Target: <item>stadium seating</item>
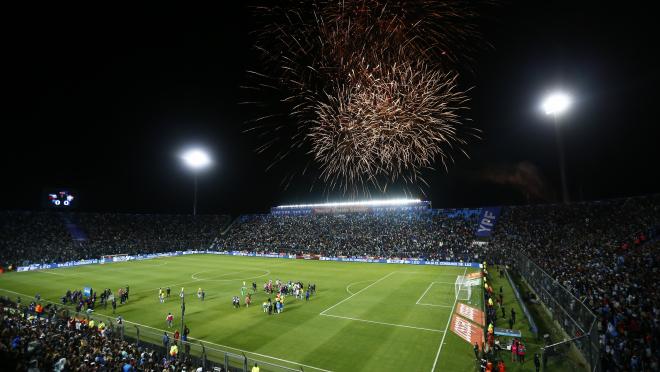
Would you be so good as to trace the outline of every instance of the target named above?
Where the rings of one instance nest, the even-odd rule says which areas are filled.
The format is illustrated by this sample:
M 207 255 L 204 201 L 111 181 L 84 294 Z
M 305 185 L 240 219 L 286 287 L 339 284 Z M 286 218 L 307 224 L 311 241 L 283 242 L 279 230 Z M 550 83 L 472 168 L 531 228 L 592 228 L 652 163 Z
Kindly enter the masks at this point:
M 419 257 L 452 261 L 479 259 L 479 253 L 472 245 L 477 216 L 464 217 L 458 216 L 453 217 L 427 210 L 428 211 L 402 212 L 329 214 L 315 214 L 303 216 L 253 215 L 243 217 L 216 246 L 219 249 L 318 254 L 329 256 L 371 256 L 404 258 Z
M 16 304 L 0 296 L 0 316 L 2 320 L 0 327 L 0 358 L 3 370 L 28 371 L 104 371 L 138 370 L 143 371 L 180 370 L 194 371 L 191 360 L 179 354 L 173 356 L 165 354 L 164 350 L 157 350 L 144 346 L 138 346 L 132 342 L 122 340 L 116 326 L 108 324 L 102 332 L 98 327 L 98 322 L 92 329 L 85 319 L 63 317 L 51 306 L 42 318 L 37 319 L 33 316 L 23 317 L 23 311 L 16 310 Z
M 64 262 L 88 258 L 98 258 L 104 255 L 148 253 L 190 249 L 207 249 L 230 220 L 228 215 L 201 215 L 194 217 L 186 215 L 157 215 L 135 214 L 26 212 L 2 211 L 0 218 L 0 266 L 37 263 Z M 71 225 L 76 225 L 72 232 Z
M 453 261 L 488 261 L 513 265 L 515 255 L 525 254 L 559 283 L 573 293 L 600 318 L 602 370 L 658 370 L 658 335 L 660 331 L 660 298 L 655 281 L 660 259 L 660 195 L 565 205 L 520 206 L 504 208 L 488 245 L 474 244 L 478 216 L 472 213 L 443 213 L 433 210 L 374 213 L 351 213 L 294 215 L 247 215 L 239 218 L 225 235 L 219 234 L 229 223 L 228 216 L 177 216 L 75 213 L 63 218 L 61 214 L 41 212 L 0 212 L 0 264 L 67 261 L 121 253 L 148 253 L 201 246 L 215 249 L 317 254 L 331 256 L 417 257 Z M 85 233 L 71 233 L 72 224 Z
M 497 261 L 511 264 L 515 255 L 523 253 L 575 295 L 599 317 L 601 333 L 601 364 L 604 371 L 630 370 L 635 371 L 658 370 L 658 336 L 660 329 L 660 298 L 655 281 L 660 261 L 660 245 L 657 240 L 660 226 L 660 197 L 656 195 L 651 197 L 629 198 L 599 202 L 562 205 L 531 206 L 507 208 L 500 218 L 490 248 L 497 256 Z

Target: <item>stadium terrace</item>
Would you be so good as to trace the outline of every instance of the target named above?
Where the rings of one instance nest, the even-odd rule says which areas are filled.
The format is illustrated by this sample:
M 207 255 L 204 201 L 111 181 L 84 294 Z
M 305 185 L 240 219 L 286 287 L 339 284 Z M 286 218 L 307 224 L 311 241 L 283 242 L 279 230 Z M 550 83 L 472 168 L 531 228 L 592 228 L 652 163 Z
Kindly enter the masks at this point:
M 137 370 L 174 365 L 177 369 L 210 366 L 226 369 L 231 358 L 237 358 L 244 371 L 248 363 L 275 368 L 331 371 L 366 370 L 457 370 L 478 363 L 506 362 L 514 370 L 525 363 L 544 364 L 546 370 L 641 370 L 657 370 L 658 295 L 652 282 L 659 260 L 660 195 L 584 203 L 462 209 L 432 209 L 430 201 L 397 200 L 276 206 L 267 214 L 242 215 L 233 220 L 228 216 L 200 216 L 109 214 L 66 212 L 1 212 L 0 293 L 4 318 L 2 343 L 13 366 L 20 369 L 33 363 L 48 369 L 59 363 L 81 367 L 91 362 L 77 352 L 41 342 L 40 333 L 52 339 L 85 338 L 104 351 L 96 357 L 109 367 L 134 363 Z M 372 340 L 361 345 L 379 358 L 361 359 L 351 337 Z M 261 347 L 258 335 L 278 336 L 282 347 Z M 397 355 L 396 361 L 383 366 L 381 349 Z M 549 330 L 544 314 L 550 312 L 560 323 Z M 17 345 L 34 345 L 44 352 L 36 355 Z M 319 348 L 333 350 L 331 360 L 314 351 Z M 404 350 L 413 343 L 420 352 L 414 356 Z M 339 325 L 342 342 L 338 345 L 332 340 Z M 149 347 L 146 355 L 134 346 L 137 342 Z M 281 325 L 292 331 L 285 335 L 277 331 Z M 18 267 L 38 269 L 12 273 Z M 242 324 L 261 323 L 258 330 Z M 195 349 L 201 342 L 207 353 Z M 252 335 L 244 341 L 235 335 Z M 390 331 L 397 337 L 382 337 Z M 309 340 L 301 346 L 298 337 Z M 49 266 L 62 261 L 70 264 Z

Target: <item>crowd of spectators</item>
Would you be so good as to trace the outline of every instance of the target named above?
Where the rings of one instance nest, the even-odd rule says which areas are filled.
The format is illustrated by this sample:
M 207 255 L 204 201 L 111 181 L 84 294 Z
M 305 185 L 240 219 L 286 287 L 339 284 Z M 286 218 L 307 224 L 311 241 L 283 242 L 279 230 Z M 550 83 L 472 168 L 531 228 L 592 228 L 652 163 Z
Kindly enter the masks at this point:
M 51 213 L 0 211 L 0 266 L 7 267 L 12 264 L 47 261 L 48 262 L 63 262 L 80 257 L 71 238 L 57 214 Z
M 178 353 L 168 353 L 164 350 L 160 351 L 123 340 L 119 327 L 82 318 L 63 316 L 53 306 L 44 316 L 38 317 L 26 311 L 27 306 L 19 310 L 17 304 L 6 298 L 0 298 L 0 358 L 3 370 L 30 371 L 195 371 L 192 360 Z
M 54 212 L 21 212 L 5 211 L 0 213 L 0 266 L 19 265 L 38 263 L 64 262 L 83 259 L 98 258 L 105 255 L 151 253 L 190 249 L 207 249 L 229 222 L 229 215 L 201 215 L 195 216 L 185 215 L 117 214 Z
M 599 202 L 564 205 L 529 206 L 507 208 L 499 220 L 489 248 L 496 260 L 515 266 L 516 259 L 522 254 L 528 257 L 596 314 L 600 331 L 601 361 L 603 371 L 637 371 L 658 370 L 658 361 L 660 325 L 660 298 L 655 280 L 658 273 L 660 246 L 657 241 L 660 224 L 660 195 L 645 197 L 621 199 Z
M 452 215 L 434 210 L 310 214 L 306 215 L 246 215 L 237 220 L 225 235 L 220 234 L 230 221 L 227 216 L 193 216 L 24 212 L 0 212 L 0 264 L 68 261 L 122 253 L 144 253 L 193 248 L 324 255 L 330 256 L 402 258 L 421 258 L 451 261 L 482 261 L 486 259 L 515 266 L 516 259 L 524 255 L 546 272 L 554 283 L 571 293 L 598 317 L 603 370 L 658 370 L 658 336 L 660 332 L 660 304 L 655 277 L 658 272 L 660 223 L 660 195 L 575 204 L 506 207 L 497 222 L 493 236 L 487 245 L 475 244 L 476 214 Z M 84 232 L 85 237 L 76 241 L 71 230 L 72 225 Z
M 480 259 L 478 249 L 472 245 L 476 223 L 476 216 L 450 216 L 429 210 L 427 211 L 393 211 L 377 213 L 315 214 L 301 216 L 263 215 L 244 216 L 240 221 L 234 224 L 228 234 L 220 239 L 216 247 L 220 249 L 313 254 L 332 256 L 364 257 L 369 256 L 407 258 L 425 258 L 451 261 Z

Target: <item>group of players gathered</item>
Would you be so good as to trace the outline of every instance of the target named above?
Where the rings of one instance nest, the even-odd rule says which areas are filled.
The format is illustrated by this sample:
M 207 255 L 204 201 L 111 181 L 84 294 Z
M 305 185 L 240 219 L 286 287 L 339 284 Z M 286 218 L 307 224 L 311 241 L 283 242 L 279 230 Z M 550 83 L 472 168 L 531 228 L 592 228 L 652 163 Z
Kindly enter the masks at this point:
M 262 303 L 264 312 L 270 314 L 283 312 L 284 306 L 284 299 L 288 296 L 294 296 L 296 299 L 309 301 L 310 297 L 316 293 L 316 284 L 308 283 L 307 287 L 300 281 L 282 281 L 278 279 L 274 281 L 272 279 L 264 283 L 263 288 L 264 293 L 275 297 L 275 301 L 270 297 Z M 247 308 L 251 305 L 253 296 L 257 293 L 257 283 L 252 281 L 250 289 L 244 281 L 239 294 L 232 296 L 232 306 L 235 308 L 240 308 L 243 302 Z M 164 303 L 166 299 L 170 297 L 171 291 L 171 287 L 161 288 L 158 289 L 158 298 L 160 303 Z M 200 287 L 197 291 L 197 296 L 201 301 L 205 300 L 206 294 L 205 290 Z M 186 288 L 182 287 L 179 293 L 179 297 L 184 298 Z
M 264 293 L 271 295 L 275 294 L 275 301 L 270 297 L 265 301 L 263 302 L 262 307 L 263 312 L 269 315 L 278 314 L 284 311 L 285 298 L 290 295 L 299 300 L 305 299 L 305 301 L 309 301 L 311 295 L 316 294 L 316 285 L 309 282 L 306 288 L 302 282 L 292 282 L 294 281 L 283 282 L 278 279 L 274 282 L 270 280 L 264 284 Z
M 74 306 L 77 313 L 84 312 L 91 314 L 97 307 L 102 306 L 104 310 L 110 305 L 114 315 L 118 306 L 127 303 L 129 298 L 130 289 L 127 284 L 125 287 L 119 288 L 115 294 L 111 289 L 107 288 L 102 291 L 94 291 L 91 287 L 84 290 L 68 290 L 61 298 L 62 305 Z M 299 300 L 309 301 L 311 296 L 316 294 L 316 284 L 308 283 L 306 287 L 301 281 L 282 281 L 278 279 L 274 281 L 272 279 L 262 285 L 264 293 L 269 296 L 262 306 L 263 312 L 267 314 L 278 314 L 284 311 L 285 297 L 292 296 Z M 242 301 L 248 308 L 257 290 L 257 282 L 252 282 L 251 289 L 247 287 L 244 281 L 240 291 L 240 295 L 232 296 L 232 306 L 240 309 Z M 158 299 L 160 303 L 165 303 L 166 299 L 170 298 L 172 290 L 169 286 L 158 288 Z M 205 301 L 206 291 L 200 287 L 197 291 L 197 296 L 200 301 Z M 168 312 L 166 320 L 169 329 L 173 326 L 174 316 Z M 183 286 L 178 294 L 180 298 L 185 298 L 185 289 Z M 38 293 L 35 297 L 36 304 L 41 299 Z M 122 323 L 122 317 L 117 317 L 118 324 Z
M 80 290 L 68 290 L 61 298 L 62 305 L 68 305 L 75 306 L 76 313 L 84 311 L 88 313 L 91 313 L 96 309 L 98 299 L 98 305 L 106 309 L 108 305 L 112 305 L 113 315 L 116 311 L 117 305 L 117 298 L 119 298 L 119 304 L 122 305 L 128 302 L 130 290 L 129 286 L 127 285 L 124 287 L 118 289 L 116 297 L 112 290 L 108 288 L 104 289 L 100 294 L 89 287 L 89 292 L 85 293 Z

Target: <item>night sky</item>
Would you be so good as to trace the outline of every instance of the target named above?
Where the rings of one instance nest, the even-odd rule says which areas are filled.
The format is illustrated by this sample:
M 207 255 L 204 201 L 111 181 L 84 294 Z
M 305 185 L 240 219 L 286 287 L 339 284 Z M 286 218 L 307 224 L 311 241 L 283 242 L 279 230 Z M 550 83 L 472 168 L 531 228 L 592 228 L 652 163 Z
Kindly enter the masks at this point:
M 312 180 L 302 177 L 286 190 L 280 184 L 285 174 L 305 160 L 294 158 L 267 172 L 271 157 L 253 152 L 261 141 L 242 131 L 253 113 L 240 104 L 247 70 L 258 66 L 251 33 L 256 23 L 244 1 L 228 2 L 211 9 L 158 6 L 148 9 L 35 8 L 5 9 L 2 24 L 3 96 L 2 122 L 2 209 L 40 209 L 44 187 L 70 187 L 79 191 L 80 210 L 149 213 L 191 213 L 193 181 L 190 172 L 183 168 L 176 154 L 188 145 L 200 144 L 212 151 L 216 165 L 199 177 L 199 213 L 237 213 L 266 211 L 271 205 L 341 199 L 341 195 L 324 193 L 321 186 L 309 191 Z M 538 107 L 545 91 L 558 86 L 572 93 L 576 102 L 561 120 L 567 163 L 569 187 L 572 200 L 589 200 L 659 192 L 656 162 L 659 158 L 657 119 L 660 76 L 654 15 L 650 11 L 622 3 L 505 1 L 486 10 L 479 28 L 491 46 L 475 54 L 476 63 L 460 77 L 463 88 L 472 87 L 469 117 L 485 138 L 467 147 L 472 159 L 459 158 L 447 174 L 443 169 L 426 174 L 430 186 L 425 197 L 437 208 L 551 202 L 558 201 L 560 188 L 554 126 Z M 395 190 L 387 196 L 399 196 Z

